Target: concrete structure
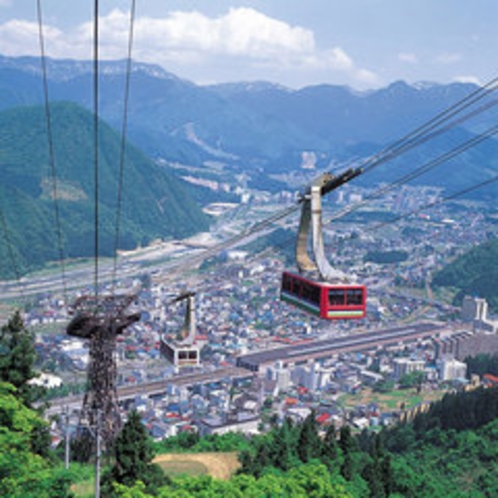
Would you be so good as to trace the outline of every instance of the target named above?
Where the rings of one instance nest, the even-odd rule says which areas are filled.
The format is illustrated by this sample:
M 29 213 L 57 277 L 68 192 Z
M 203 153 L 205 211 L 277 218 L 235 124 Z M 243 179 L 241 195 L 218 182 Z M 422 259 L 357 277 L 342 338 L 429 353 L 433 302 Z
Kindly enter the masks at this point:
M 448 380 L 465 379 L 467 372 L 467 365 L 464 363 L 454 359 L 450 358 L 437 361 L 438 372 L 439 370 L 440 379 L 444 381 Z
M 461 319 L 465 321 L 473 323 L 473 329 L 476 330 L 485 331 L 494 333 L 498 333 L 498 321 L 494 321 L 488 318 L 488 304 L 486 300 L 482 298 L 467 296 L 465 296 L 462 305 Z
M 287 390 L 291 384 L 291 374 L 289 368 L 283 366 L 283 362 L 279 361 L 273 366 L 267 369 L 267 378 L 271 380 L 275 380 L 278 390 Z
M 462 331 L 450 337 L 438 338 L 435 340 L 436 350 L 436 355 L 437 359 L 443 359 L 448 357 L 452 357 L 462 361 L 469 356 L 475 356 L 479 354 L 493 354 L 498 353 L 498 334 L 490 332 L 479 332 L 473 333 L 469 331 Z
M 204 436 L 210 434 L 224 434 L 230 432 L 238 432 L 246 434 L 254 434 L 259 432 L 258 427 L 261 420 L 259 416 L 255 416 L 254 413 L 248 412 L 239 412 L 235 414 L 224 418 L 216 416 L 203 418 L 197 424 L 199 431 L 199 435 Z
M 394 376 L 396 380 L 398 380 L 405 375 L 406 375 L 415 371 L 423 371 L 426 363 L 422 360 L 412 360 L 408 358 L 395 358 L 393 362 L 394 366 Z
M 344 337 L 315 341 L 308 343 L 262 351 L 239 356 L 237 360 L 237 366 L 256 372 L 264 374 L 268 368 L 274 365 L 276 361 L 281 361 L 283 365 L 287 366 L 291 363 L 305 363 L 311 359 L 328 359 L 340 353 L 356 351 L 366 351 L 382 346 L 414 341 L 425 338 L 437 338 L 442 334 L 448 331 L 445 326 L 432 323 L 420 323 L 420 324 L 398 327 Z

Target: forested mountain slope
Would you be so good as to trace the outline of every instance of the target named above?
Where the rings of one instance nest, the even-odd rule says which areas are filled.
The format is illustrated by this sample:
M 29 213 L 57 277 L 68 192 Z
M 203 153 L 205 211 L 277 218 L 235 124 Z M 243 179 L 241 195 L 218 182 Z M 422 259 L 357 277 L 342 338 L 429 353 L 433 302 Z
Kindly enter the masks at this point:
M 474 295 L 485 298 L 494 310 L 498 310 L 498 289 L 496 283 L 498 280 L 498 267 L 496 263 L 498 260 L 498 240 L 495 239 L 478 246 L 465 253 L 449 264 L 434 276 L 433 281 L 434 285 L 454 287 L 459 290 L 455 297 L 455 302 L 460 303 L 465 295 Z
M 77 105 L 69 103 L 51 104 L 52 139 L 57 180 L 54 184 L 50 158 L 45 107 L 14 108 L 0 113 L 0 199 L 4 225 L 4 243 L 0 245 L 0 277 L 13 277 L 12 258 L 16 261 L 21 273 L 58 258 L 57 225 L 55 219 L 54 195 L 57 194 L 64 253 L 69 258 L 91 256 L 94 250 L 94 195 L 95 189 L 93 115 Z M 190 195 L 188 185 L 175 177 L 166 169 L 155 164 L 136 148 L 127 145 L 124 168 L 120 225 L 120 249 L 131 249 L 157 238 L 184 237 L 207 227 L 207 219 Z M 99 140 L 98 177 L 99 243 L 101 255 L 112 255 L 114 247 L 120 164 L 121 137 L 101 120 L 99 127 Z

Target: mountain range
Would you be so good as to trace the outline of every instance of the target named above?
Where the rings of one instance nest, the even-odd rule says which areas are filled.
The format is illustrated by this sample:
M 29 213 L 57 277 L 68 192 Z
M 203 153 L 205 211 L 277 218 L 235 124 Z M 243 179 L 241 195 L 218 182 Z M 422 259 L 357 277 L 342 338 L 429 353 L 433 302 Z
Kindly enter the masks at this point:
M 133 62 L 130 83 L 130 95 L 128 105 L 129 139 L 152 158 L 160 158 L 182 170 L 182 166 L 196 166 L 198 175 L 210 178 L 237 178 L 236 174 L 243 173 L 248 176 L 249 184 L 260 189 L 278 190 L 283 186 L 275 180 L 275 175 L 301 170 L 303 163 L 303 152 L 311 152 L 312 166 L 319 168 L 369 156 L 420 126 L 439 113 L 476 91 L 478 87 L 469 83 L 409 85 L 399 81 L 379 90 L 360 93 L 346 87 L 330 85 L 320 85 L 294 90 L 267 82 L 241 83 L 200 86 L 180 78 L 157 66 Z M 388 164 L 357 180 L 359 184 L 369 185 L 392 181 L 401 175 L 399 166 L 419 166 L 488 128 L 498 120 L 498 111 L 490 94 L 479 104 L 489 109 L 457 124 L 453 129 L 426 143 L 394 162 Z M 451 192 L 468 185 L 467 180 L 477 182 L 487 179 L 497 172 L 498 144 L 493 138 L 482 145 L 469 150 L 447 165 L 417 179 L 418 183 L 441 186 Z M 0 109 L 43 102 L 40 58 L 34 57 L 0 57 Z M 49 96 L 51 101 L 71 100 L 91 110 L 93 104 L 93 62 L 46 59 Z M 126 61 L 102 61 L 99 67 L 99 113 L 104 120 L 117 130 L 121 129 L 126 68 Z
M 361 162 L 476 91 L 476 85 L 457 83 L 447 85 L 394 83 L 383 89 L 360 93 L 346 87 L 322 85 L 294 90 L 266 82 L 240 83 L 200 86 L 182 79 L 155 65 L 132 63 L 127 136 L 135 146 L 128 145 L 120 248 L 132 248 L 157 238 L 182 237 L 206 228 L 208 222 L 198 206 L 222 195 L 178 180 L 178 176 L 218 181 L 230 185 L 233 192 L 240 183 L 263 190 L 295 189 L 282 176 L 338 167 L 349 161 Z M 0 249 L 4 267 L 0 275 L 13 275 L 7 252 L 10 244 L 22 272 L 57 257 L 53 221 L 53 210 L 41 60 L 35 57 L 0 57 L 0 173 L 3 222 L 9 229 L 11 242 Z M 93 124 L 93 62 L 46 59 L 47 87 L 53 121 L 53 141 L 60 185 L 62 233 L 69 257 L 91 256 L 93 248 L 92 204 Z M 99 94 L 101 191 L 99 195 L 101 254 L 112 255 L 113 247 L 121 129 L 125 104 L 126 61 L 102 61 L 99 65 Z M 474 113 L 470 119 L 456 121 L 454 127 L 353 181 L 368 186 L 392 182 L 470 139 L 497 122 L 498 114 L 491 93 L 479 103 L 484 112 Z M 498 142 L 492 138 L 414 180 L 418 184 L 440 186 L 450 194 L 494 177 L 498 171 Z M 498 194 L 497 182 L 472 194 L 494 200 Z

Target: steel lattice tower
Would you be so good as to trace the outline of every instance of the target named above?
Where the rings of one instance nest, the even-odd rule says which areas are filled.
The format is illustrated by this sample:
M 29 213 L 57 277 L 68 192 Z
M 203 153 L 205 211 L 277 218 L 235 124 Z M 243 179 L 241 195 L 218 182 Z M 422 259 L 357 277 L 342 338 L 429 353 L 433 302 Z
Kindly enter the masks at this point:
M 121 425 L 121 420 L 118 407 L 117 389 L 116 338 L 129 325 L 139 320 L 139 313 L 127 313 L 126 310 L 135 299 L 135 296 L 84 296 L 77 299 L 73 306 L 75 316 L 67 328 L 67 334 L 73 336 L 89 340 L 89 362 L 87 372 L 87 385 L 80 417 L 80 434 L 86 430 L 92 432 L 98 431 L 103 444 L 103 448 L 110 448 Z

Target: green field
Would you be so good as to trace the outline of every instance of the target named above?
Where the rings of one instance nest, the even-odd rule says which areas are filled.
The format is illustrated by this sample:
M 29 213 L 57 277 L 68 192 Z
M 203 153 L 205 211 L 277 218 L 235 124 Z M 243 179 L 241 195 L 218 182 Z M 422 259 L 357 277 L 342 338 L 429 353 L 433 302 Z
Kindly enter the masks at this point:
M 169 477 L 177 477 L 182 475 L 193 476 L 210 475 L 215 478 L 227 480 L 233 475 L 240 466 L 236 452 L 207 452 L 203 453 L 175 453 L 159 455 L 154 459 L 154 463 L 157 463 Z M 94 498 L 94 478 L 92 477 L 76 484 L 72 486 L 72 490 L 78 498 Z
M 75 493 L 76 497 L 81 498 L 93 498 L 95 495 L 95 481 L 94 477 L 89 479 L 75 484 L 71 486 L 71 490 Z
M 175 453 L 159 455 L 154 460 L 155 463 L 159 464 L 166 474 L 172 476 L 181 474 L 194 475 L 203 475 L 208 474 L 217 479 L 229 479 L 240 466 L 236 452 L 207 452 L 203 453 Z
M 167 476 L 171 477 L 175 477 L 179 475 L 195 476 L 204 475 L 209 473 L 207 466 L 200 462 L 179 459 L 179 460 L 159 462 L 158 464 L 162 469 Z
M 371 403 L 376 403 L 379 407 L 381 411 L 399 411 L 403 408 L 405 410 L 410 410 L 423 403 L 433 402 L 442 398 L 446 391 L 442 390 L 423 390 L 417 394 L 415 389 L 396 390 L 386 393 L 382 393 L 374 392 L 372 389 L 366 388 L 355 394 L 345 394 L 339 398 L 339 402 L 344 408 L 349 409 L 359 405 L 367 405 Z

